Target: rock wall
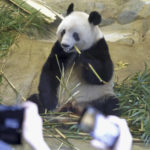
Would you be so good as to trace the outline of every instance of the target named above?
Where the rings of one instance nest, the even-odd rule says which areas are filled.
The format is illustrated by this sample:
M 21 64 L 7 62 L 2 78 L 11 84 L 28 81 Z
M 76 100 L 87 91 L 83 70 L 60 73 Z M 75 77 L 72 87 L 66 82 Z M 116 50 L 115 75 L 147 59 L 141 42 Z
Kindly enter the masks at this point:
M 66 8 L 67 8 L 69 4 L 73 2 L 75 5 L 75 10 L 84 11 L 88 13 L 94 10 L 98 11 L 102 16 L 102 22 L 100 25 L 105 34 L 107 39 L 110 41 L 116 41 L 122 39 L 129 38 L 133 39 L 133 41 L 139 42 L 145 35 L 145 33 L 149 30 L 150 24 L 150 0 L 98 0 L 81 0 L 83 1 L 77 0 L 54 0 L 56 1 L 50 0 L 44 0 L 48 6 L 52 8 L 58 12 L 64 15 L 65 15 Z M 128 39 L 129 43 L 134 43 L 129 40 Z
M 37 87 L 38 89 L 39 78 L 41 70 L 41 69 L 49 54 L 51 50 L 52 44 L 50 41 L 46 41 L 36 40 L 30 38 L 22 34 L 17 42 L 17 46 L 16 44 L 12 47 L 8 56 L 7 57 L 0 60 L 0 69 L 3 65 L 3 71 L 6 76 L 8 79 L 14 86 L 19 92 L 22 96 L 26 98 L 33 93 L 37 93 L 38 92 Z M 3 78 L 2 83 L 0 86 L 0 97 L 3 101 L 1 102 L 8 105 L 19 103 L 24 100 L 22 99 L 21 99 L 20 95 L 16 94 L 5 79 L 4 80 Z

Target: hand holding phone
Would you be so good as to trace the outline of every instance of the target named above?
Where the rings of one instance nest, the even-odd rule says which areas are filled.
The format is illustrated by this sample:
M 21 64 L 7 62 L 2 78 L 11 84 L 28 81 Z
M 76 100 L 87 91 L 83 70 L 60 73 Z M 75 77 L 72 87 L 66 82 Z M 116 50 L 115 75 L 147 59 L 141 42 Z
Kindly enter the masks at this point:
M 84 131 L 90 133 L 90 135 L 95 139 L 91 142 L 94 147 L 95 147 L 107 150 L 130 150 L 132 146 L 132 137 L 129 130 L 128 126 L 125 120 L 115 116 L 109 116 L 107 117 L 105 116 L 94 108 L 90 107 L 89 107 L 87 108 L 86 108 L 79 122 L 79 127 Z
M 23 129 L 23 136 L 27 143 L 35 150 L 50 150 L 49 146 L 47 144 L 44 139 L 43 134 L 43 122 L 41 116 L 39 115 L 37 105 L 31 102 L 28 101 L 24 103 L 23 102 L 22 106 L 25 110 L 24 116 Z
M 120 134 L 114 146 L 114 147 L 111 148 L 111 150 L 131 150 L 132 148 L 132 136 L 129 129 L 128 125 L 125 119 L 122 119 L 116 116 L 109 116 L 106 118 L 112 122 L 112 123 L 117 124 L 117 125 L 119 128 Z M 91 143 L 94 147 L 99 148 L 103 150 L 110 150 L 105 144 L 100 141 L 96 139 L 93 139 L 91 142 Z
M 1 140 L 7 143 L 12 144 L 21 144 L 22 130 L 22 125 L 24 117 L 24 108 L 23 108 L 19 106 L 10 106 L 0 105 L 0 140 Z

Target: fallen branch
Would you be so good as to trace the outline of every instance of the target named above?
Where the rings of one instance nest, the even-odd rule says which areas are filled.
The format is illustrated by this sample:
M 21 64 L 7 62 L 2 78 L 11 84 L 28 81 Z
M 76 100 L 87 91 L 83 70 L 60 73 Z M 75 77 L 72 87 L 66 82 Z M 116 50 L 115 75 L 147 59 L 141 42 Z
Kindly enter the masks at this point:
M 25 12 L 29 14 L 31 14 L 37 11 L 39 11 L 42 15 L 45 21 L 49 22 L 50 23 L 54 21 L 55 19 L 56 21 L 56 15 L 50 10 L 44 6 L 32 0 L 9 0 L 9 1 L 21 9 Z
M 18 94 L 25 102 L 26 100 L 26 98 L 20 94 L 20 93 L 15 87 L 11 81 L 10 83 L 10 81 L 1 69 L 0 75 L 1 73 L 2 76 L 8 83 L 15 92 L 17 96 Z

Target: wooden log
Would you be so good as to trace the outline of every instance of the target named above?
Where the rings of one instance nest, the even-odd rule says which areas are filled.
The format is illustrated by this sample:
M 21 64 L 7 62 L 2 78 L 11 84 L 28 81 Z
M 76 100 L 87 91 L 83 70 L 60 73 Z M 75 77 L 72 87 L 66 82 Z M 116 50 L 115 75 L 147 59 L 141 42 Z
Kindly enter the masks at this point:
M 56 19 L 56 15 L 49 9 L 41 4 L 40 4 L 33 0 L 9 0 L 9 1 L 24 11 L 29 14 L 31 14 L 35 12 L 39 11 L 42 16 L 46 21 L 50 23 L 52 22 Z

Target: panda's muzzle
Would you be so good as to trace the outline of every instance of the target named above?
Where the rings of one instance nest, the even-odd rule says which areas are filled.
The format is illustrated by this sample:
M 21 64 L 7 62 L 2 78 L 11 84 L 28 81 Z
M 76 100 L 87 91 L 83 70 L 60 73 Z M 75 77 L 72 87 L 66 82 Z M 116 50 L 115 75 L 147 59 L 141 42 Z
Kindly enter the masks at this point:
M 67 44 L 62 44 L 62 47 L 64 48 L 68 48 L 71 47 Z
M 61 44 L 62 47 L 65 52 L 72 52 L 70 51 L 74 48 L 70 46 L 71 45 L 65 44 Z

